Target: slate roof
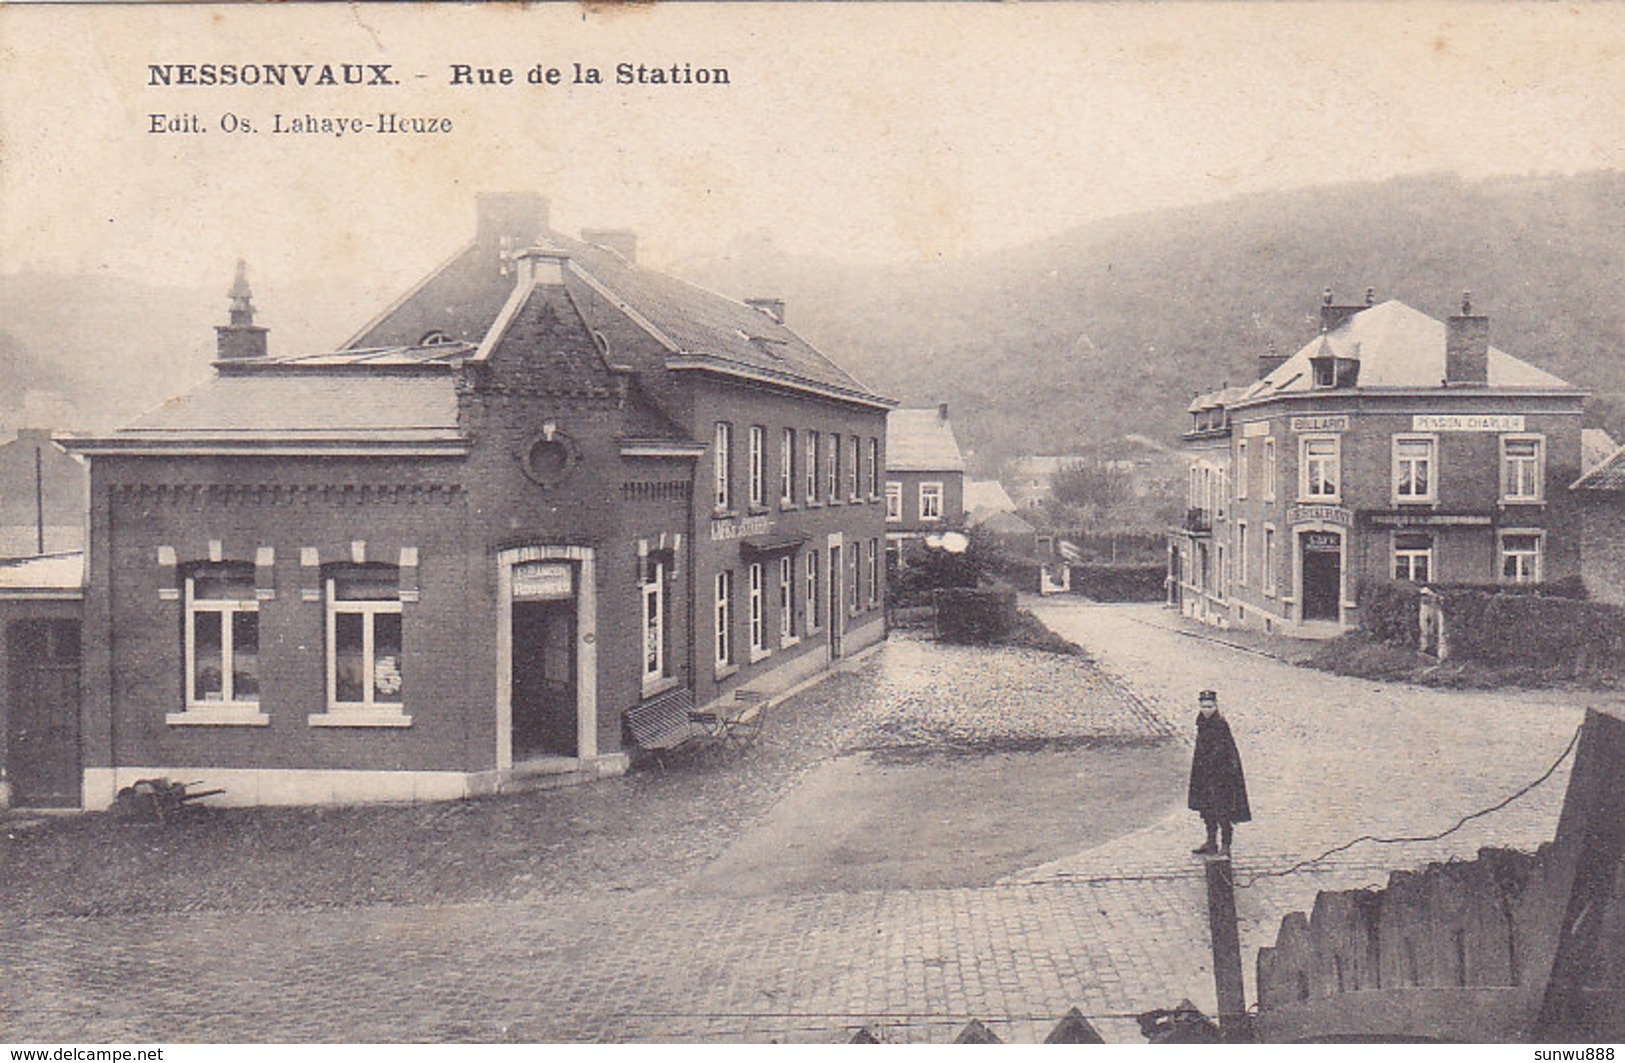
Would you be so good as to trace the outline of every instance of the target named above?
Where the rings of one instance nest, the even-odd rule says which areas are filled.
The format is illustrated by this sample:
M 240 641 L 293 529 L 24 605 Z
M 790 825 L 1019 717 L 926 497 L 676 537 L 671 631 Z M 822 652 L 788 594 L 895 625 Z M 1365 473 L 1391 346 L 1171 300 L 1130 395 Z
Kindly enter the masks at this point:
M 968 480 L 964 487 L 964 507 L 967 513 L 972 513 L 978 510 L 1014 512 L 1017 507 L 1002 484 L 996 480 Z
M 1619 448 L 1619 444 L 1602 428 L 1581 428 L 1581 463 L 1582 475 L 1603 464 Z
M 1571 489 L 1580 491 L 1617 492 L 1625 491 L 1625 447 L 1619 447 L 1605 460 L 1580 477 L 1575 483 L 1571 485 Z
M 1240 401 L 1255 401 L 1278 395 L 1311 391 L 1313 378 L 1310 360 L 1325 345 L 1334 356 L 1358 358 L 1361 364 L 1358 388 L 1439 388 L 1445 374 L 1447 325 L 1394 299 L 1354 314 L 1334 330 L 1315 337 L 1281 365 L 1246 390 Z M 1559 378 L 1492 346 L 1487 355 L 1487 383 L 1490 388 L 1569 389 L 1573 386 Z
M 888 471 L 908 472 L 964 471 L 964 460 L 952 430 L 951 422 L 941 417 L 938 408 L 892 410 L 887 417 L 886 467 Z
M 570 253 L 565 285 L 582 308 L 598 302 L 584 297 L 594 285 L 648 330 L 673 355 L 715 361 L 719 368 L 738 366 L 790 383 L 805 382 L 875 400 L 879 397 L 790 329 L 758 309 L 678 279 L 633 264 L 614 250 L 549 232 L 537 240 Z M 489 251 L 471 243 L 354 336 L 346 348 L 387 347 L 418 343 L 429 333 L 439 330 L 454 339 L 478 342 L 495 322 L 513 288 L 514 280 L 494 265 Z
M 1013 512 L 1001 511 L 994 511 L 978 518 L 972 518 L 970 525 L 995 534 L 1012 535 L 1034 534 L 1036 530 L 1032 524 Z

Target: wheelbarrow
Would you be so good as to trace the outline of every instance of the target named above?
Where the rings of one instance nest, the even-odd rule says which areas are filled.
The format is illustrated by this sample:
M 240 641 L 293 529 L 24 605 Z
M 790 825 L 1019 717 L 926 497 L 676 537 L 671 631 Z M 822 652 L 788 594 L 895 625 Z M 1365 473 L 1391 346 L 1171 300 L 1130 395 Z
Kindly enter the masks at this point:
M 116 795 L 114 810 L 123 819 L 136 822 L 167 823 L 190 802 L 226 792 L 219 788 L 199 791 L 188 788 L 199 786 L 198 782 L 188 783 L 174 782 L 166 778 L 137 780 L 133 785 L 122 788 Z

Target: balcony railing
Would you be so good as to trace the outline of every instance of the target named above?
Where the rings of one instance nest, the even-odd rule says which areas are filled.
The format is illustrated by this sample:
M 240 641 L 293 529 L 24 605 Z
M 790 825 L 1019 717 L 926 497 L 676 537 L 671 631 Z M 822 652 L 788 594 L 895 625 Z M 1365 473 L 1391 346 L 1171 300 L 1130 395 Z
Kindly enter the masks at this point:
M 1191 532 L 1210 533 L 1212 529 L 1212 512 L 1206 509 L 1198 508 L 1189 508 L 1186 513 L 1184 525 L 1185 529 Z

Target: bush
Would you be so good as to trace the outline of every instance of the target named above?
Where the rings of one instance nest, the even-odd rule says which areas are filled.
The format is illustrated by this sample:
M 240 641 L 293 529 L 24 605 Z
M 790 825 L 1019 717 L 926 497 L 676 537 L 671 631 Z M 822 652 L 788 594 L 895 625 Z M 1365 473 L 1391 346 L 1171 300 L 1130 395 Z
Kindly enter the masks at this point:
M 1071 566 L 1072 592 L 1098 601 L 1117 602 L 1137 602 L 1162 601 L 1166 595 L 1165 582 L 1167 572 L 1164 564 L 1075 564 Z
M 1416 584 L 1397 581 L 1364 581 L 1359 592 L 1362 628 L 1371 639 L 1413 649 L 1419 645 L 1419 627 L 1418 620 L 1420 589 Z
M 1015 591 L 1007 587 L 987 587 L 983 588 L 944 588 L 934 592 L 937 637 L 946 642 L 985 644 L 1007 640 L 1016 624 L 1017 598 Z

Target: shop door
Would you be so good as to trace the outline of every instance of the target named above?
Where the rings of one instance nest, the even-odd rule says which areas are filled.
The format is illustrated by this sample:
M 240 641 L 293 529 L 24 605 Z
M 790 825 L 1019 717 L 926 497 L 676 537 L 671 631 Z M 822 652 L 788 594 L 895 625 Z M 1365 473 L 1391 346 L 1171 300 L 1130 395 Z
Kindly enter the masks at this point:
M 79 744 L 80 626 L 77 620 L 16 621 L 7 626 L 7 660 L 10 679 L 7 719 L 7 771 L 13 786 L 12 802 L 21 807 L 78 807 L 81 801 L 81 770 Z
M 575 663 L 575 603 L 573 599 L 517 602 L 513 604 L 512 754 L 515 761 L 540 756 L 577 756 L 577 707 Z
M 1308 532 L 1302 535 L 1302 615 L 1304 620 L 1340 620 L 1341 591 L 1341 535 L 1336 532 Z

